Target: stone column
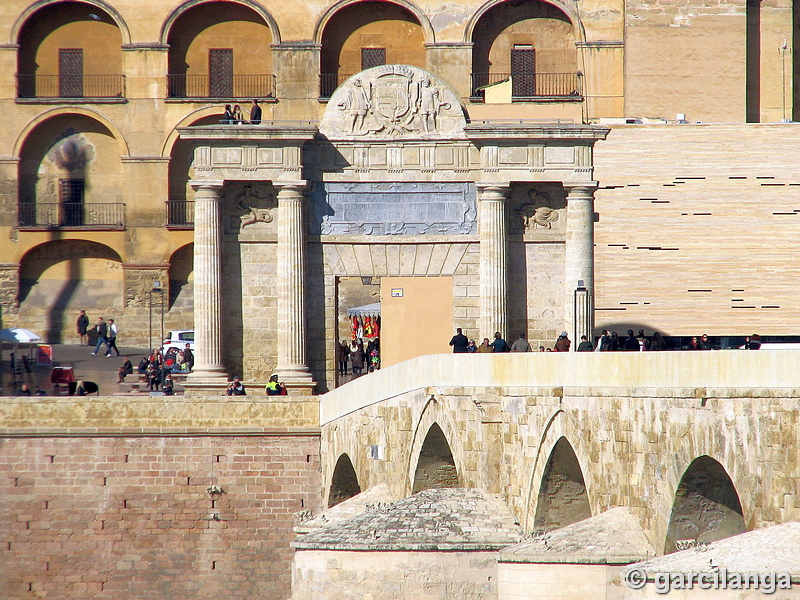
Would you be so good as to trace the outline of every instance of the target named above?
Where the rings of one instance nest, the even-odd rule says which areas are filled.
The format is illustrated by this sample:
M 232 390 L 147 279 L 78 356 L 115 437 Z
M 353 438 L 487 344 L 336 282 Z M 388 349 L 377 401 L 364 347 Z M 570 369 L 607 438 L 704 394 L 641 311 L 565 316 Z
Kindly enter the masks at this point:
M 594 324 L 594 293 L 593 276 L 594 272 L 593 253 L 594 240 L 593 235 L 594 215 L 593 204 L 595 187 L 590 185 L 567 187 L 567 215 L 565 249 L 565 328 L 570 334 L 573 350 L 577 348 L 581 335 L 592 336 Z M 581 280 L 587 292 L 579 292 L 577 300 L 578 314 L 576 319 L 576 291 Z
M 280 380 L 285 383 L 288 391 L 295 394 L 313 394 L 315 383 L 306 364 L 305 279 L 305 243 L 303 219 L 305 182 L 295 182 L 287 183 L 273 182 L 274 187 L 277 191 L 278 209 L 277 230 L 277 280 L 278 300 L 277 363 L 276 370 Z
M 507 331 L 507 250 L 506 227 L 506 194 L 509 188 L 495 184 L 482 184 L 478 183 L 478 227 L 480 242 L 480 290 L 481 296 L 480 327 L 479 337 L 493 338 L 494 333 L 499 331 L 505 339 Z
M 195 362 L 193 372 L 188 378 L 187 387 L 202 389 L 224 388 L 227 380 L 227 375 L 222 366 L 221 325 L 221 248 L 222 244 L 220 216 L 221 193 L 223 181 L 193 183 L 195 208 L 194 271 Z

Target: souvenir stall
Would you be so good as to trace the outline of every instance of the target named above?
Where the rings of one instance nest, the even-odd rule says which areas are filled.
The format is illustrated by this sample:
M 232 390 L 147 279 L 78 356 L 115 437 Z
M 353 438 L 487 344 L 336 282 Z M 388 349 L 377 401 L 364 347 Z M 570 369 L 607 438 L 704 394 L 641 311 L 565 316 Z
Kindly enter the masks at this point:
M 364 356 L 364 372 L 370 372 L 380 369 L 380 342 L 381 304 L 378 302 L 348 309 L 347 314 L 351 324 L 351 348 L 361 346 Z

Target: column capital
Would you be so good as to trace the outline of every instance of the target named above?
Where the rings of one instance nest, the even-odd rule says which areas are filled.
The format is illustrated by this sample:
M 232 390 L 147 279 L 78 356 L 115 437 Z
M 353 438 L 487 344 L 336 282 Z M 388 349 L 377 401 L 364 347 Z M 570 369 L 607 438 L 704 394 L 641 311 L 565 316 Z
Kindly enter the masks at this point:
M 220 180 L 191 180 L 189 183 L 193 190 L 196 191 L 203 189 L 208 189 L 217 191 L 221 190 L 224 185 L 224 181 Z
M 476 182 L 476 188 L 478 192 L 478 200 L 486 201 L 487 200 L 503 201 L 508 199 L 508 193 L 510 189 L 510 183 L 498 183 Z
M 278 194 L 284 191 L 302 193 L 308 186 L 308 181 L 304 180 L 296 180 L 292 181 L 272 181 L 272 185 Z
M 594 196 L 594 192 L 598 189 L 598 182 L 588 182 L 582 184 L 572 185 L 568 184 L 564 184 L 564 188 L 567 192 L 568 197 L 573 198 L 578 198 L 582 197 L 586 198 L 590 198 Z

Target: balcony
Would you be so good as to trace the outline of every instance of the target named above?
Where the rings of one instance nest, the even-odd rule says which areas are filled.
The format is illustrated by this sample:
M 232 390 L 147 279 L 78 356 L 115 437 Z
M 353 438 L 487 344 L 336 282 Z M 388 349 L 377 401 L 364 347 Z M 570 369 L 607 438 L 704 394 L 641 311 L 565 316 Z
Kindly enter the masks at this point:
M 218 76 L 187 74 L 167 74 L 167 98 L 172 99 L 202 99 L 235 100 L 276 98 L 276 77 L 272 74 L 240 75 L 228 75 Z
M 319 97 L 320 100 L 329 100 L 336 89 L 349 78 L 353 75 L 351 74 L 341 74 L 334 73 L 330 74 L 319 74 L 319 81 L 320 86 Z
M 17 74 L 17 95 L 19 99 L 124 99 L 126 94 L 125 85 L 125 76 L 121 74 L 103 75 L 69 75 L 65 76 L 55 75 Z
M 496 91 L 496 95 L 500 102 L 566 102 L 583 100 L 582 87 L 582 73 L 543 73 L 516 75 L 509 73 L 472 73 L 472 92 L 470 100 L 474 102 L 485 102 L 487 90 Z
M 105 229 L 119 230 L 125 228 L 125 203 L 102 203 L 80 202 L 69 203 L 47 202 L 23 202 L 18 204 L 18 221 L 20 229 L 55 229 L 72 228 Z
M 182 200 L 170 200 L 166 202 L 167 227 L 170 229 L 190 229 L 194 228 L 194 214 L 195 202 Z

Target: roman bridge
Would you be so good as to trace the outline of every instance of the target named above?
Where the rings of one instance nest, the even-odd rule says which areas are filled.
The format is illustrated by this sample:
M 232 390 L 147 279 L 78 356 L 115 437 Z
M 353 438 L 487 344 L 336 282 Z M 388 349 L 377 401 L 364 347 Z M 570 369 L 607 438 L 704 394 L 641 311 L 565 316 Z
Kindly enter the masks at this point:
M 800 464 L 797 459 L 800 376 L 797 367 L 800 353 L 780 351 L 736 351 L 639 353 L 561 353 L 438 355 L 416 358 L 356 380 L 320 397 L 323 500 L 326 507 L 384 482 L 395 500 L 432 486 L 474 487 L 502 494 L 526 531 L 559 527 L 618 506 L 630 507 L 657 550 L 671 551 L 677 539 L 711 541 L 754 528 L 800 519 Z

